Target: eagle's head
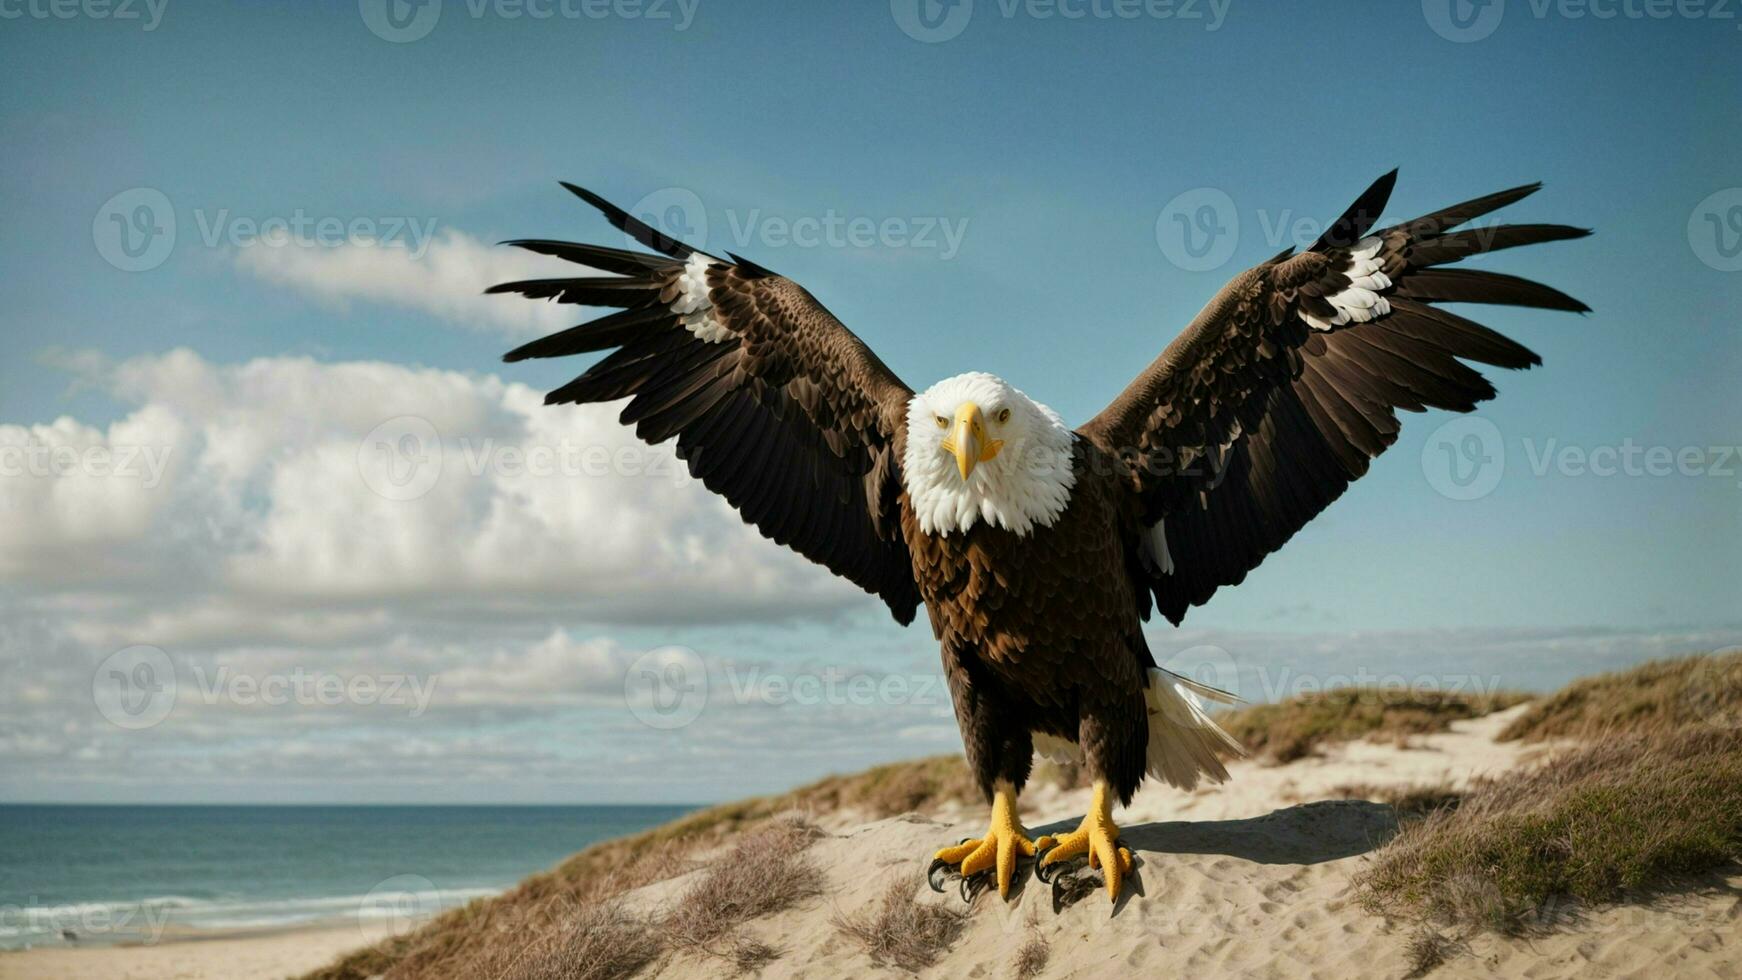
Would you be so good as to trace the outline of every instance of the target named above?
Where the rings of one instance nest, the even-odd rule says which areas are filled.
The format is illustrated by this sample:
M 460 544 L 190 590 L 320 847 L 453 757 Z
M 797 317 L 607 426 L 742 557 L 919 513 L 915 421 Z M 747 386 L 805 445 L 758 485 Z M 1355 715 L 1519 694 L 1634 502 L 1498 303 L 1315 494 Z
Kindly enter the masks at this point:
M 969 530 L 977 519 L 1025 535 L 1035 524 L 1050 525 L 1064 509 L 1076 478 L 1072 465 L 1072 434 L 1055 411 L 1036 402 L 995 376 L 976 372 L 945 379 L 909 400 L 902 478 L 922 531 L 931 535 Z

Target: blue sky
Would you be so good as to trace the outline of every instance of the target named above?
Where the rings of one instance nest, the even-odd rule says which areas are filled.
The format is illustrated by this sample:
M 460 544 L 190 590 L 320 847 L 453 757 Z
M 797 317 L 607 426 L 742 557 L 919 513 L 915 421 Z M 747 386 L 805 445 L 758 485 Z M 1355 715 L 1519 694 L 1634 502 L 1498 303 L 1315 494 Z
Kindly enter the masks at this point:
M 392 731 L 311 709 L 240 721 L 178 709 L 165 726 L 123 742 L 88 722 L 92 666 L 128 642 L 166 648 L 184 685 L 192 666 L 308 663 L 343 674 L 360 662 L 445 676 L 488 649 L 508 671 L 587 642 L 608 678 L 638 651 L 679 643 L 718 663 L 851 664 L 923 675 L 936 661 L 924 627 L 902 631 L 685 492 L 682 516 L 630 524 L 663 559 L 616 574 L 681 591 L 681 603 L 642 606 L 580 572 L 616 497 L 549 519 L 574 546 L 572 586 L 556 554 L 536 588 L 512 574 L 416 578 L 310 542 L 359 511 L 321 502 L 326 485 L 285 463 L 392 417 L 436 417 L 443 439 L 561 423 L 520 413 L 514 383 L 547 389 L 585 364 L 500 365 L 498 355 L 562 316 L 469 298 L 472 276 L 520 262 L 487 244 L 518 235 L 621 240 L 554 181 L 574 180 L 621 202 L 697 202 L 713 249 L 738 251 L 807 285 L 916 388 L 964 370 L 992 370 L 1077 423 L 1098 412 L 1232 274 L 1294 242 L 1283 229 L 1334 217 L 1373 177 L 1399 166 L 1394 219 L 1534 179 L 1547 186 L 1504 218 L 1588 225 L 1596 236 L 1479 260 L 1574 293 L 1593 314 L 1466 309 L 1542 354 L 1543 369 L 1494 376 L 1502 395 L 1480 412 L 1505 455 L 1504 475 L 1476 500 L 1450 499 L 1434 468 L 1444 415 L 1408 416 L 1400 442 L 1341 500 L 1237 588 L 1187 617 L 1188 637 L 1155 630 L 1158 649 L 1218 643 L 1245 672 L 1267 669 L 1293 636 L 1314 650 L 1359 633 L 1365 662 L 1447 675 L 1470 650 L 1509 636 L 1553 663 L 1511 664 L 1507 678 L 1546 686 L 1595 666 L 1737 637 L 1742 556 L 1742 405 L 1733 394 L 1742 371 L 1742 275 L 1726 261 L 1742 140 L 1734 73 L 1742 22 L 1721 17 L 1596 16 L 1517 0 L 1474 10 L 1479 40 L 1449 41 L 1438 4 L 1349 3 L 1131 7 L 975 2 L 959 35 L 926 44 L 901 29 L 912 5 L 665 4 L 557 8 L 555 17 L 509 16 L 518 6 L 446 0 L 427 35 L 394 44 L 369 29 L 371 3 L 167 3 L 157 21 L 41 16 L 40 4 L 1 21 L 0 315 L 10 354 L 0 366 L 0 421 L 20 438 L 108 439 L 140 429 L 177 451 L 176 490 L 121 503 L 25 488 L 2 579 L 4 660 L 30 678 L 47 732 L 0 729 L 0 791 L 13 798 L 263 797 L 263 783 L 214 770 L 292 732 L 321 763 L 296 785 L 322 798 L 442 798 L 443 788 L 374 771 L 322 776 Z M 527 684 L 416 728 L 432 749 L 476 759 L 465 786 L 506 787 L 491 748 L 590 732 L 576 747 L 527 759 L 586 798 L 672 797 L 584 758 L 626 744 L 692 759 L 699 796 L 731 795 L 746 783 L 717 773 L 752 757 L 782 715 L 745 713 L 741 743 L 689 729 L 657 739 L 586 699 L 540 714 Z M 947 703 L 845 721 L 820 709 L 804 723 L 857 733 L 751 782 L 760 790 L 824 771 L 951 746 Z M 141 188 L 161 194 L 177 227 L 169 253 L 144 271 L 122 271 L 105 241 L 113 202 Z M 1226 261 L 1201 270 L 1165 247 L 1170 205 L 1204 187 L 1220 193 L 1240 227 Z M 248 223 L 300 217 L 405 234 L 390 262 L 353 240 L 256 245 Z M 1629 447 L 1695 452 L 1698 474 L 1594 476 L 1576 463 Z M 791 243 L 781 229 L 838 218 L 903 229 L 870 242 Z M 767 573 L 673 586 L 697 541 Z M 458 504 L 453 526 L 426 512 L 416 526 L 440 540 L 478 514 Z M 161 764 L 161 791 L 125 774 L 129 757 Z M 194 762 L 165 732 L 213 740 Z

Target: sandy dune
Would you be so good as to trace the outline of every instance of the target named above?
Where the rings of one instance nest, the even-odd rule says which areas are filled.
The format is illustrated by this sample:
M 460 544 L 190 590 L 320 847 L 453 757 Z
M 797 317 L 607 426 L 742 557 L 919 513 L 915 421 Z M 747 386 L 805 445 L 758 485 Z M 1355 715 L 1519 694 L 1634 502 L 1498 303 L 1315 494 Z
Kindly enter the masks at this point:
M 1030 878 L 1007 906 L 990 895 L 978 899 L 965 932 L 924 977 L 1009 977 L 1015 950 L 1036 930 L 1051 944 L 1044 976 L 1401 977 L 1407 973 L 1406 932 L 1358 909 L 1348 879 L 1392 824 L 1389 808 L 1362 801 L 1327 800 L 1340 785 L 1459 782 L 1523 762 L 1534 751 L 1491 741 L 1515 712 L 1506 712 L 1412 741 L 1409 747 L 1356 742 L 1281 768 L 1241 762 L 1227 785 L 1187 795 L 1162 788 L 1147 788 L 1119 818 L 1139 863 L 1132 893 L 1113 915 L 1102 891 L 1054 914 L 1050 889 Z M 1595 913 L 1573 930 L 1521 942 L 1480 938 L 1433 976 L 1600 977 L 1742 977 L 1742 882 L 1741 874 L 1728 881 L 1729 889 L 1651 909 L 1618 909 Z M 891 876 L 915 873 L 932 848 L 984 830 L 980 812 L 964 812 L 931 819 L 910 816 L 854 826 L 828 819 L 832 835 L 812 848 L 828 875 L 827 899 L 754 923 L 749 931 L 785 952 L 761 972 L 765 978 L 874 974 L 865 955 L 828 924 L 833 911 L 856 911 L 875 901 Z M 1030 794 L 1030 830 L 1073 829 L 1087 794 L 1043 789 Z M 718 975 L 719 962 L 687 957 L 668 964 L 663 976 L 704 978 Z M 645 889 L 636 901 L 658 904 L 686 883 L 681 878 Z

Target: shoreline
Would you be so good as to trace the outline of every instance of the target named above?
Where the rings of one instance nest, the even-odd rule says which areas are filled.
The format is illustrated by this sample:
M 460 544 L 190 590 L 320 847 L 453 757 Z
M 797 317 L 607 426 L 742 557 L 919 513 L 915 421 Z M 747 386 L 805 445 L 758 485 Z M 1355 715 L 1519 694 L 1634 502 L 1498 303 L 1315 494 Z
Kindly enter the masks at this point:
M 179 980 L 227 980 L 238 977 L 281 977 L 298 975 L 320 967 L 337 956 L 381 940 L 385 934 L 352 922 L 329 921 L 273 927 L 248 927 L 236 929 L 168 929 L 155 940 L 84 941 L 79 945 L 48 945 L 0 950 L 0 980 L 103 980 L 120 977 L 175 977 Z M 422 923 L 400 923 L 402 930 Z

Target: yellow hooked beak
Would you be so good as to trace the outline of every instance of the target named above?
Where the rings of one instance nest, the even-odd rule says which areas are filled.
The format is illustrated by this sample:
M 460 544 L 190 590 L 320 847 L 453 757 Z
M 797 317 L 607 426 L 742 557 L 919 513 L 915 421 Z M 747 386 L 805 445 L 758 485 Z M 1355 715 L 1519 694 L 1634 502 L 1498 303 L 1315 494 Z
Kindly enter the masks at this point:
M 962 480 L 966 481 L 978 463 L 993 459 L 1002 448 L 1002 440 L 987 439 L 983 415 L 978 405 L 972 402 L 963 402 L 958 409 L 954 421 L 949 425 L 950 433 L 942 442 L 942 448 L 954 454 Z

